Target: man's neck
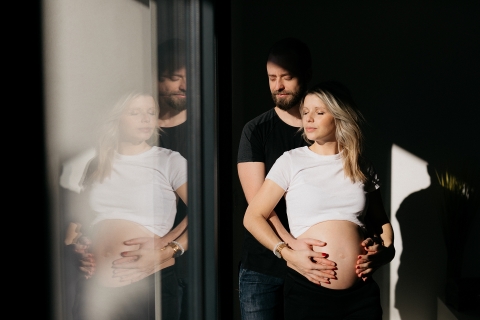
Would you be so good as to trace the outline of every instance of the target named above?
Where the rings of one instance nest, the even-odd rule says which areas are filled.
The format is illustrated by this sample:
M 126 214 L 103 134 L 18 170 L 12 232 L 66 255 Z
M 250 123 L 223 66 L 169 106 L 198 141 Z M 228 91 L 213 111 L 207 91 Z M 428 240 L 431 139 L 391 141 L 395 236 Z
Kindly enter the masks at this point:
M 160 113 L 158 122 L 160 127 L 174 127 L 179 125 L 185 122 L 187 118 L 186 110 L 178 111 L 171 108 L 167 106 L 161 106 L 160 108 L 161 112 Z
M 300 116 L 299 106 L 295 106 L 285 111 L 276 106 L 274 109 L 277 114 L 282 121 L 291 126 L 296 127 L 301 127 L 302 125 L 301 114 Z

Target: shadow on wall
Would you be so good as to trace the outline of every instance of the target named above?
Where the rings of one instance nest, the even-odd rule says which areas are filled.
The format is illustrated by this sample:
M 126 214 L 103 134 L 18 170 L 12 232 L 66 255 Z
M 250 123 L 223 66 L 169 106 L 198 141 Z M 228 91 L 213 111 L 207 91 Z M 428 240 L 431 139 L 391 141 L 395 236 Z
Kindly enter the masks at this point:
M 398 269 L 398 278 L 395 290 L 395 306 L 399 311 L 401 319 L 421 320 L 436 319 L 437 305 L 437 296 L 444 296 L 444 290 L 446 282 L 446 273 L 447 253 L 442 231 L 441 217 L 442 207 L 442 200 L 440 196 L 441 188 L 436 179 L 431 174 L 431 170 L 428 170 L 431 182 L 429 187 L 413 193 L 404 199 L 396 213 L 396 217 L 400 226 L 403 248 L 400 258 L 400 265 Z
M 465 314 L 478 314 L 474 309 L 479 307 L 479 283 L 480 275 L 473 266 L 478 265 L 479 253 L 478 243 L 473 239 L 478 233 L 479 194 L 478 185 L 479 176 L 476 169 L 461 168 L 465 171 L 471 170 L 471 176 L 464 176 L 469 183 L 461 182 L 444 170 L 438 170 L 427 164 L 427 171 L 431 181 L 428 187 L 412 193 L 403 200 L 395 214 L 399 224 L 403 248 L 400 258 L 394 305 L 399 312 L 401 319 L 416 320 L 437 319 L 437 297 L 447 302 L 452 309 Z

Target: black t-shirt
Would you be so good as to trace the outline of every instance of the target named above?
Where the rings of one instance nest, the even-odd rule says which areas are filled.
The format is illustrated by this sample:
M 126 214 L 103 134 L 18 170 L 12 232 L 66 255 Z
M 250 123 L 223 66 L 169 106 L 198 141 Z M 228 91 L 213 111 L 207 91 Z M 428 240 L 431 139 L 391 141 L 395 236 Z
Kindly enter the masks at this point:
M 246 124 L 243 129 L 239 145 L 237 163 L 248 162 L 264 162 L 267 174 L 277 159 L 286 151 L 308 145 L 302 137 L 298 127 L 291 126 L 282 121 L 278 116 L 273 107 L 272 109 L 258 116 Z M 254 271 L 279 277 L 284 277 L 286 270 L 286 264 L 284 260 L 276 257 L 270 248 L 266 248 L 261 244 L 244 228 L 244 237 L 241 261 L 244 268 Z M 283 197 L 274 209 L 284 227 L 289 231 L 286 209 L 286 205 Z
M 187 124 L 186 121 L 174 127 L 162 127 L 162 131 L 160 133 L 159 146 L 168 149 L 179 152 L 182 156 L 188 160 L 187 155 Z M 175 264 L 178 277 L 186 281 L 188 273 L 188 249 L 181 257 L 177 258 Z M 174 222 L 173 228 L 177 226 L 185 217 L 187 214 L 187 206 L 180 199 L 177 206 L 177 211 Z
M 187 158 L 187 123 L 186 121 L 174 127 L 162 127 L 161 129 L 159 141 L 159 146 L 165 148 L 179 152 L 184 158 Z

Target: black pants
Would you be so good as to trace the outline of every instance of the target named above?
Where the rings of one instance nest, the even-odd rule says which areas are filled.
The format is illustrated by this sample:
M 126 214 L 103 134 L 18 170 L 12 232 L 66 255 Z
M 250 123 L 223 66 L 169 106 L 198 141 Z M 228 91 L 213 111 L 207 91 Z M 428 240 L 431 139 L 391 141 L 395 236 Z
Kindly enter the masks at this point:
M 140 319 L 151 320 L 155 320 L 155 275 L 153 274 L 137 282 L 121 287 L 112 288 L 99 286 L 91 281 L 82 279 L 78 284 L 77 291 L 73 308 L 73 319 L 78 320 L 136 320 Z M 158 272 L 161 276 L 161 313 L 162 319 L 169 320 L 178 320 L 179 316 L 179 287 L 176 274 L 172 265 Z
M 380 302 L 380 291 L 376 282 L 372 278 L 366 282 L 361 281 L 349 289 L 335 290 L 322 287 L 311 282 L 293 269 L 288 268 L 284 288 L 285 310 L 285 320 L 329 320 L 352 319 L 377 320 L 382 320 L 382 310 Z

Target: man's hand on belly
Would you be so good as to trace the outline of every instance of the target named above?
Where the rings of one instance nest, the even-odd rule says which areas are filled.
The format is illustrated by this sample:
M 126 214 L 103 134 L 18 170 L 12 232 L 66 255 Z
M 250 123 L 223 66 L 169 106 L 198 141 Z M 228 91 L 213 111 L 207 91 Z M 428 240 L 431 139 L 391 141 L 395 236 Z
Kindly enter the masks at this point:
M 90 247 L 91 243 L 90 239 L 84 236 L 80 236 L 75 243 L 69 244 L 76 256 L 78 260 L 78 266 L 79 270 L 83 273 L 86 279 L 92 277 L 95 271 L 95 262 L 93 254 L 88 252 L 88 250 Z
M 366 238 L 360 245 L 365 248 L 366 255 L 359 255 L 356 266 L 356 272 L 359 278 L 360 277 L 365 281 L 377 270 L 382 266 L 390 262 L 393 258 L 395 254 L 395 251 L 392 246 L 386 248 L 382 243 L 381 239 L 377 238 Z

